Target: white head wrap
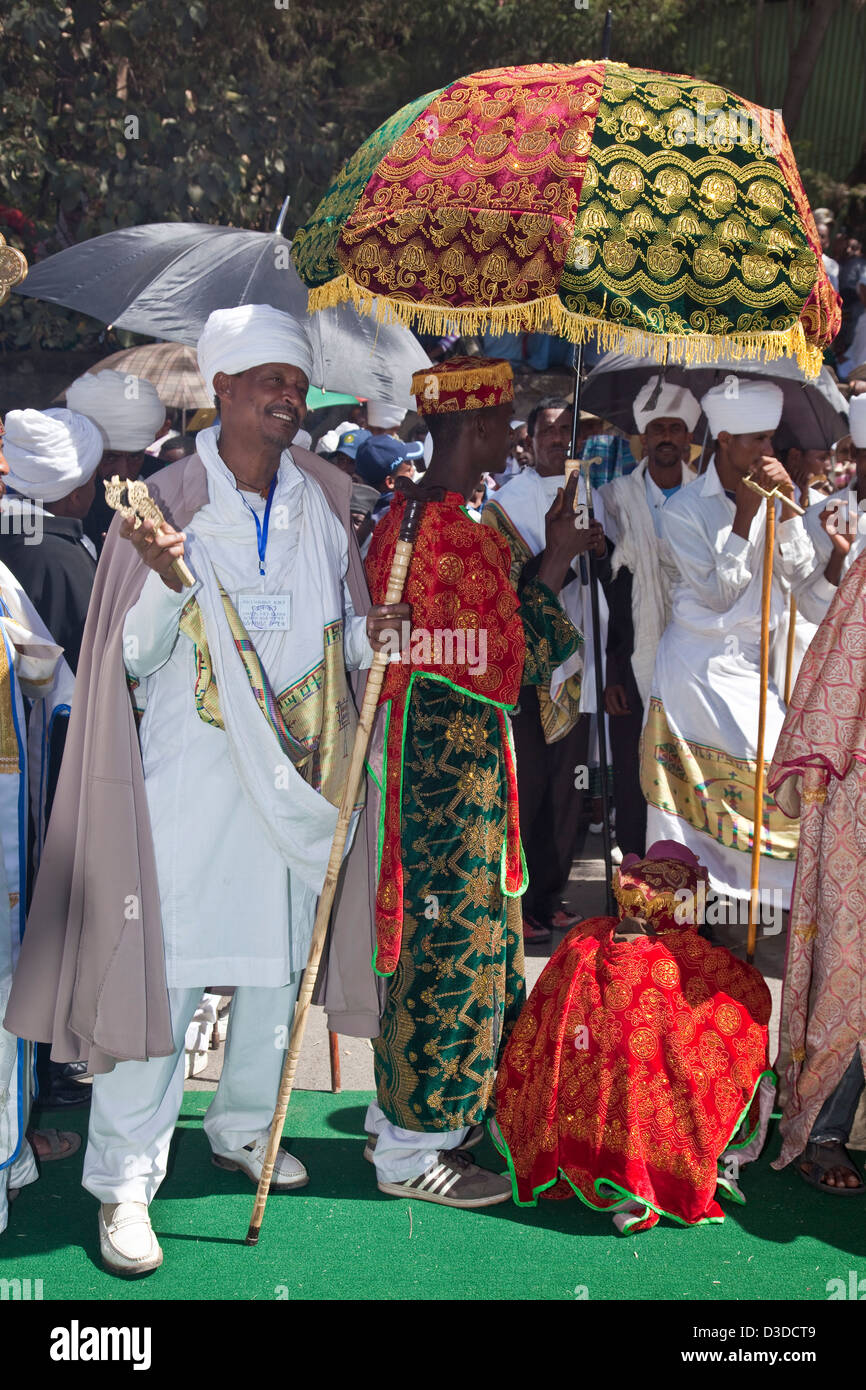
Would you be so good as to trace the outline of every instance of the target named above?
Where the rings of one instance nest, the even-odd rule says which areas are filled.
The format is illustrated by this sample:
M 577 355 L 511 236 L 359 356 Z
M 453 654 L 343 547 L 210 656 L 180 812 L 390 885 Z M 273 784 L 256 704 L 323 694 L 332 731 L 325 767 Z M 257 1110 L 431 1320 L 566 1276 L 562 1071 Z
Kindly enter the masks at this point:
M 213 393 L 213 379 L 218 372 L 234 375 L 266 363 L 282 363 L 299 367 L 311 382 L 313 367 L 313 353 L 304 325 L 292 316 L 269 305 L 258 304 L 216 310 L 208 317 L 197 344 L 198 365 L 209 391 Z
M 82 415 L 67 409 L 52 408 L 44 412 L 32 409 L 9 411 L 5 417 L 5 436 L 2 447 L 9 469 L 6 484 L 17 493 L 49 504 L 65 497 L 90 479 L 98 467 L 104 448 L 102 435 L 94 423 Z
M 654 375 L 645 384 L 636 397 L 633 409 L 638 434 L 644 435 L 647 426 L 653 419 L 681 419 L 690 433 L 696 428 L 700 414 L 700 407 L 696 398 L 688 388 L 666 381 L 662 386 L 652 407 L 648 404 L 658 389 L 659 375 Z
M 784 403 L 784 395 L 781 389 L 772 382 L 753 379 L 745 380 L 730 376 L 703 396 L 701 404 L 708 421 L 711 436 L 715 441 L 723 431 L 736 435 L 775 431 L 780 422 Z
M 105 441 L 104 448 L 115 451 L 140 452 L 153 442 L 166 417 L 166 411 L 155 388 L 149 381 L 129 373 L 106 370 L 98 373 L 87 373 L 72 383 L 66 393 L 67 408 L 87 416 L 101 429 Z
M 333 454 L 337 449 L 341 435 L 341 431 L 337 428 L 327 432 L 321 436 L 316 446 L 315 452 L 318 454 Z
M 849 404 L 849 426 L 853 444 L 857 449 L 866 449 L 866 393 L 851 397 Z
M 386 402 L 367 400 L 367 417 L 368 425 L 378 429 L 388 430 L 399 427 L 406 415 L 407 410 Z

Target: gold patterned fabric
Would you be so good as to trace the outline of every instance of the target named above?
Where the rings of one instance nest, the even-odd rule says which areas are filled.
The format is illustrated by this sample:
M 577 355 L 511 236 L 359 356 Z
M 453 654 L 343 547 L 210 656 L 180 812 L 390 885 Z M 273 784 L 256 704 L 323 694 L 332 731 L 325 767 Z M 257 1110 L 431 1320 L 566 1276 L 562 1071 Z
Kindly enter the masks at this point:
M 639 1204 L 629 1230 L 649 1229 L 663 1215 L 687 1225 L 724 1220 L 715 1192 L 719 1183 L 718 1162 L 727 1149 L 747 1145 L 757 1124 L 756 1093 L 767 1068 L 768 1025 L 772 1000 L 759 971 L 685 927 L 629 940 L 617 940 L 617 920 L 606 917 L 585 920 L 568 934 L 549 960 L 512 1032 L 497 1075 L 493 1137 L 509 1166 L 516 1203 L 533 1206 L 541 1193 L 559 1198 L 575 1193 L 594 1210 L 608 1210 L 625 1197 Z
M 308 225 L 297 234 L 293 254 L 315 310 L 351 297 L 359 306 L 430 331 L 537 330 L 558 332 L 577 342 L 595 334 L 602 348 L 700 362 L 719 357 L 794 354 L 809 375 L 819 371 L 822 347 L 839 331 L 840 303 L 824 272 L 817 233 L 781 119 L 711 83 L 606 61 L 494 68 L 461 79 L 436 95 L 406 123 L 407 107 L 394 118 L 401 130 L 379 159 L 354 202 L 348 194 L 369 164 L 372 140 L 382 150 L 381 130 L 347 166 Z M 326 225 L 330 275 L 322 257 L 322 225 Z
M 276 737 L 306 781 L 333 805 L 339 805 L 344 787 L 357 717 L 347 684 L 343 652 L 343 620 L 336 620 L 324 628 L 324 656 L 321 662 L 279 694 L 272 693 L 252 643 L 226 592 L 220 591 L 226 616 L 261 710 L 271 724 Z M 179 628 L 194 644 L 196 675 L 194 694 L 199 718 L 219 729 L 225 728 L 202 613 L 195 599 L 191 599 L 182 612 Z
M 712 357 L 712 340 L 723 337 L 745 348 L 753 338 L 788 338 L 815 291 L 808 328 L 824 342 L 835 319 L 835 298 L 819 272 L 821 251 L 784 128 L 774 115 L 732 96 L 724 88 L 678 76 L 608 66 L 572 241 L 561 281 L 562 301 L 568 310 L 643 332 L 671 334 L 692 341 L 691 361 Z M 805 340 L 798 354 L 805 361 Z
M 649 804 L 663 811 L 680 816 L 692 826 L 728 848 L 751 852 L 754 829 L 754 793 L 756 766 L 754 760 L 734 758 L 724 750 L 687 741 L 671 732 L 661 700 L 651 695 L 648 715 L 641 741 L 641 786 Z M 792 862 L 797 856 L 798 826 L 783 814 L 764 790 L 762 854 L 773 859 Z
M 402 774 L 402 844 L 404 895 L 401 949 L 396 969 L 390 980 L 380 1036 L 373 1041 L 378 1102 L 391 1123 L 413 1131 L 449 1130 L 484 1121 L 490 1104 L 498 1052 L 524 1001 L 522 920 L 518 900 L 502 893 L 499 869 L 506 827 L 507 778 L 497 709 L 438 681 L 426 680 L 415 686 L 407 716 Z
M 0 773 L 20 774 L 21 768 L 20 749 L 15 727 L 13 708 L 14 697 L 6 643 L 0 637 Z

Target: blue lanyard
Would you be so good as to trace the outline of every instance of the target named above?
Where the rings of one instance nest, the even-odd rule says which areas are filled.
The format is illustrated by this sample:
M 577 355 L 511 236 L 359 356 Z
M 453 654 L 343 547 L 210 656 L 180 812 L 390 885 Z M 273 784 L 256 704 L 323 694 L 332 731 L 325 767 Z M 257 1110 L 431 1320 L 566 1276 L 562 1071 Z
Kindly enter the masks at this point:
M 260 523 L 258 514 L 244 498 L 245 504 L 251 512 L 256 526 L 260 576 L 265 576 L 265 556 L 268 536 L 270 512 L 277 482 L 276 473 L 269 488 L 263 522 Z

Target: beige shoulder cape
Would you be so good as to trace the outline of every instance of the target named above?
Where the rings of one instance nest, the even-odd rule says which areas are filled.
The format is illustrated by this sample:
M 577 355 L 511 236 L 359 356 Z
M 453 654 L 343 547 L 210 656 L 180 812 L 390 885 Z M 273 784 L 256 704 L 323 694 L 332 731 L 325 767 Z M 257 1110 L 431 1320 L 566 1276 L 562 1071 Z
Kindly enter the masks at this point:
M 166 983 L 159 895 L 141 757 L 121 652 L 124 617 L 138 598 L 148 572 L 131 545 L 119 538 L 117 517 L 109 531 L 98 568 L 84 634 L 64 758 L 4 1025 L 18 1036 L 52 1044 L 51 1058 L 63 1062 L 85 1059 L 94 1073 L 110 1072 L 116 1061 L 171 1055 L 174 1049 Z M 370 1037 L 378 1033 L 379 993 L 369 962 L 372 956 L 375 885 L 375 815 L 366 814 L 347 860 L 332 925 L 331 952 L 324 1000 L 334 1029 Z M 349 535 L 348 587 L 356 614 L 365 614 L 370 604 L 363 566 L 352 532 L 349 511 L 351 484 L 347 477 L 306 450 L 294 448 L 294 463 L 316 480 Z M 148 483 L 166 518 L 181 531 L 208 499 L 205 469 L 196 454 L 167 467 Z M 365 672 L 353 683 L 359 700 Z

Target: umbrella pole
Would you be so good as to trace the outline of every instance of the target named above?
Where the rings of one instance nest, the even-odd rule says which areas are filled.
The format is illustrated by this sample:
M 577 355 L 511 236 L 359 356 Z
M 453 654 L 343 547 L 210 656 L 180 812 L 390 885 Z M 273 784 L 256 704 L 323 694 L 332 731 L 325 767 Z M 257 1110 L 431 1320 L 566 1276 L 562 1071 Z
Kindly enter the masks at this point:
M 276 1158 L 291 1095 L 304 1034 L 343 860 L 343 855 L 359 787 L 362 780 L 366 756 L 389 656 L 386 652 L 376 651 L 369 673 L 323 887 L 318 904 L 309 954 L 297 1002 L 265 1158 L 245 1244 L 257 1245 Z M 385 604 L 395 604 L 401 601 L 424 504 L 421 500 L 410 498 L 407 503 L 388 581 Z
M 581 583 L 589 583 L 594 661 L 594 677 L 597 713 L 598 740 L 601 782 L 603 853 L 605 868 L 605 893 L 607 915 L 616 916 L 612 884 L 613 869 L 609 814 L 607 754 L 603 684 L 600 617 L 598 589 L 597 561 L 595 555 L 581 555 L 580 560 Z M 575 393 L 570 456 L 576 459 L 582 383 L 582 344 L 576 344 L 574 351 Z M 593 520 L 592 497 L 589 474 L 587 469 L 586 482 L 586 495 L 590 520 Z M 587 557 L 589 561 L 588 575 L 586 565 Z
M 747 943 L 747 961 L 751 964 L 754 959 L 757 929 L 761 846 L 763 831 L 763 803 L 765 774 L 764 753 L 766 718 L 766 703 L 769 669 L 770 612 L 772 591 L 775 520 L 775 498 L 766 498 L 766 513 L 762 597 L 760 669 L 759 714 L 754 792 L 752 864 Z
M 795 638 L 796 632 L 797 606 L 793 593 L 790 598 L 788 621 L 788 628 L 786 650 L 786 664 L 784 690 L 784 700 L 786 705 L 790 704 L 793 670 Z

